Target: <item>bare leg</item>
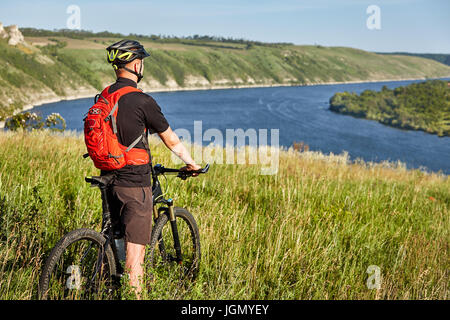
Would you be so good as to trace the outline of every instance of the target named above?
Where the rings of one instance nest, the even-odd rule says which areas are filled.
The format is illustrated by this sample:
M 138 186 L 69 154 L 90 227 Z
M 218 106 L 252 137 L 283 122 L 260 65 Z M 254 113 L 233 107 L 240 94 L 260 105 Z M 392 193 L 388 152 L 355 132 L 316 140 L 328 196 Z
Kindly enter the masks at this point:
M 145 252 L 145 245 L 138 244 L 127 242 L 126 245 L 126 261 L 125 266 L 128 273 L 129 273 L 130 283 L 131 286 L 135 292 L 138 299 L 141 299 L 142 281 L 144 274 L 143 267 Z

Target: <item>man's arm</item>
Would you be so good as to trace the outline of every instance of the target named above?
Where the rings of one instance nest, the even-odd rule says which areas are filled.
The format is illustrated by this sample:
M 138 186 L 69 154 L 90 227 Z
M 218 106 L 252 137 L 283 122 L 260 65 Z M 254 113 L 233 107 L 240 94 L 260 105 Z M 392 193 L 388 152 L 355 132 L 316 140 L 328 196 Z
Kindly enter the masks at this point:
M 162 140 L 166 146 L 168 148 L 184 162 L 185 162 L 186 166 L 181 168 L 188 171 L 197 170 L 201 169 L 201 167 L 197 165 L 191 157 L 190 154 L 181 142 L 176 134 L 172 130 L 169 126 L 164 132 L 158 133 L 159 136 Z M 196 176 L 199 174 L 195 174 L 192 176 Z

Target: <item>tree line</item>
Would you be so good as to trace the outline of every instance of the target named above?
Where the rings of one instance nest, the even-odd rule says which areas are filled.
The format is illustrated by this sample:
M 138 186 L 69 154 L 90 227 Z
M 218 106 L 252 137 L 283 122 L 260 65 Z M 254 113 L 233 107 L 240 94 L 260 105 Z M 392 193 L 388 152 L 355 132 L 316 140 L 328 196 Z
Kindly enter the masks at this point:
M 176 43 L 188 41 L 211 42 L 228 43 L 249 45 L 253 45 L 274 47 L 289 45 L 294 45 L 291 43 L 281 42 L 269 43 L 238 38 L 217 36 L 203 35 L 178 36 L 172 35 L 154 35 L 156 34 L 146 35 L 130 33 L 128 36 L 120 33 L 115 33 L 107 31 L 95 32 L 84 30 L 60 29 L 50 30 L 31 28 L 21 28 L 21 31 L 24 36 L 37 37 L 47 37 L 58 36 L 76 39 L 82 39 L 98 37 L 111 38 L 124 38 L 128 37 L 159 42 L 172 43 Z
M 384 124 L 404 129 L 421 130 L 441 136 L 450 136 L 450 82 L 439 80 L 431 80 L 423 82 L 411 84 L 407 86 L 399 87 L 392 90 L 384 86 L 380 92 L 369 90 L 363 91 L 360 95 L 348 92 L 336 93 L 330 100 L 330 110 L 340 113 L 378 121 Z

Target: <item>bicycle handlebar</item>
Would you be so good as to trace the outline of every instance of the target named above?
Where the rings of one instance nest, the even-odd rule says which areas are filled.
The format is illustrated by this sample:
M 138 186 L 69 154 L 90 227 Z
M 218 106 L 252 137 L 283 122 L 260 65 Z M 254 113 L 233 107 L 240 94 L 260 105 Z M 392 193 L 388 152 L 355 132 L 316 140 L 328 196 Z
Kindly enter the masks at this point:
M 205 167 L 198 170 L 194 170 L 190 171 L 177 169 L 167 168 L 166 168 L 160 164 L 156 164 L 154 167 L 155 174 L 158 175 L 167 173 L 172 174 L 176 174 L 177 172 L 177 177 L 183 180 L 185 180 L 189 177 L 190 177 L 195 173 L 200 174 L 204 174 L 208 172 L 210 166 L 208 163 Z

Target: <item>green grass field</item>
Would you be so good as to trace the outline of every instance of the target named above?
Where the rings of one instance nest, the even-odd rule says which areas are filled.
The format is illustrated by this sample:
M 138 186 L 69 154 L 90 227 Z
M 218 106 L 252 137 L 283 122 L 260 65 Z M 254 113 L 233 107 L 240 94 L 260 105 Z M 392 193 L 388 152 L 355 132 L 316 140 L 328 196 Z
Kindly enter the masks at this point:
M 200 229 L 202 252 L 201 270 L 197 281 L 185 287 L 179 287 L 166 276 L 158 277 L 151 294 L 144 297 L 155 299 L 448 299 L 449 279 L 450 182 L 445 175 L 427 174 L 417 170 L 407 170 L 401 163 L 350 163 L 346 155 L 328 156 L 315 152 L 298 152 L 291 150 L 281 150 L 278 175 L 260 175 L 260 165 L 213 165 L 207 175 L 185 181 L 169 177 L 167 183 L 163 180 L 163 188 L 178 206 L 186 207 L 194 214 Z M 98 174 L 90 160 L 80 157 L 85 151 L 83 138 L 70 133 L 51 135 L 45 132 L 23 133 L 1 132 L 0 137 L 0 299 L 35 299 L 40 269 L 51 248 L 62 235 L 74 229 L 85 227 L 99 229 L 101 217 L 100 192 L 84 183 L 84 176 Z M 170 152 L 156 139 L 151 139 L 154 161 L 172 167 Z M 381 269 L 381 286 L 379 290 L 367 288 L 368 268 L 373 264 Z

